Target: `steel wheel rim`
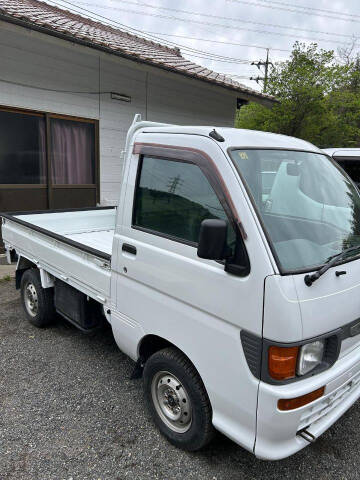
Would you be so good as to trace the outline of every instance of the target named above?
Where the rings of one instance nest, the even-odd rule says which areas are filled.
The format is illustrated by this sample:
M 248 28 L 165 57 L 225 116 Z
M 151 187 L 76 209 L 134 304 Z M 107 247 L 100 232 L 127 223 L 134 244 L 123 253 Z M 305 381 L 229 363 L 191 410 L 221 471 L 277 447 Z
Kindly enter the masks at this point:
M 158 414 L 164 423 L 173 431 L 177 433 L 184 433 L 188 431 L 192 422 L 192 408 L 189 396 L 186 390 L 176 376 L 166 371 L 159 371 L 153 378 L 151 386 L 151 392 L 153 403 Z
M 38 295 L 35 287 L 33 283 L 30 282 L 26 285 L 24 297 L 26 310 L 30 316 L 35 317 L 38 313 L 39 309 L 38 300 Z

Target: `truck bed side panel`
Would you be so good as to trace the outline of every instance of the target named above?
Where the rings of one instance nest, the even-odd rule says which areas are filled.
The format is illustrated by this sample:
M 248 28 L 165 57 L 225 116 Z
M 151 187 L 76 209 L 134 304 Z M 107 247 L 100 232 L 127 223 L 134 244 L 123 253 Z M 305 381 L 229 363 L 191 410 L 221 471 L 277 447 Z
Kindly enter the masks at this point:
M 4 241 L 7 247 L 15 248 L 18 254 L 26 258 L 56 277 L 66 282 L 92 298 L 104 304 L 109 304 L 110 300 L 110 279 L 111 275 L 110 264 L 110 260 L 89 252 L 89 249 L 82 249 L 66 242 L 66 238 L 62 242 L 60 236 L 51 236 L 17 222 L 16 219 L 12 220 L 7 217 L 4 221 L 2 229 Z

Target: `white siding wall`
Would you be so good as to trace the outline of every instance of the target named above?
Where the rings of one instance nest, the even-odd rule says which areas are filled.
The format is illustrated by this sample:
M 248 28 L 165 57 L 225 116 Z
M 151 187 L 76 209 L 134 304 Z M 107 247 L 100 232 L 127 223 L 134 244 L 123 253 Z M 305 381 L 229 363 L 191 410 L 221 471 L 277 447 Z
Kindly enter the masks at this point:
M 121 177 L 120 153 L 124 144 L 126 132 L 133 119 L 135 113 L 141 113 L 147 120 L 184 124 L 202 124 L 232 126 L 234 119 L 236 93 L 228 92 L 224 89 L 210 86 L 198 81 L 183 78 L 174 74 L 166 73 L 84 47 L 0 22 L 0 101 L 0 105 L 11 106 L 97 119 L 99 119 L 100 135 L 100 156 L 101 202 L 105 204 L 117 203 Z M 107 92 L 114 91 L 131 96 L 131 104 L 110 99 L 110 93 L 96 94 L 80 94 L 48 91 L 44 89 L 97 92 Z M 9 84 L 2 80 L 39 87 L 45 90 Z

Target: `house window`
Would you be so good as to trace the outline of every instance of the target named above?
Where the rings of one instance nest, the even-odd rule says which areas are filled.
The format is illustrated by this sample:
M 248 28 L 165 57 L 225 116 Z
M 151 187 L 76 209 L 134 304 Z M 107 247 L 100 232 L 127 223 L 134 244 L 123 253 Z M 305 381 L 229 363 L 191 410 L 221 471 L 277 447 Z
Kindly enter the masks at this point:
M 0 110 L 0 183 L 8 185 L 11 184 L 46 184 L 46 148 L 45 117 L 42 115 L 34 115 Z
M 140 168 L 140 174 L 136 191 L 134 215 L 134 225 L 152 232 L 179 239 L 189 243 L 197 244 L 198 242 L 201 222 L 206 219 L 212 219 L 216 218 L 227 220 L 227 216 L 217 196 L 200 168 L 196 165 L 191 163 L 150 157 L 143 157 Z M 229 225 L 228 241 L 229 245 L 235 245 L 235 232 Z
M 71 185 L 76 184 L 78 185 L 95 184 L 95 125 L 92 123 L 55 118 L 50 118 L 51 132 L 52 178 L 52 184 Z
M 93 207 L 99 202 L 98 145 L 98 121 L 90 119 L 5 107 L 0 107 L 0 211 L 17 211 Z

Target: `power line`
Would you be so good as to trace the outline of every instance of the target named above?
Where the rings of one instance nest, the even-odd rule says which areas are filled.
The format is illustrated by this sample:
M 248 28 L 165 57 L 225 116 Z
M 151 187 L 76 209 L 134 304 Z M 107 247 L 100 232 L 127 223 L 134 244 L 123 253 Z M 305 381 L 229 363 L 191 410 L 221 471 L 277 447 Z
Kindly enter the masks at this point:
M 153 35 L 145 32 L 139 29 L 134 28 L 124 24 L 120 22 L 109 18 L 74 4 L 66 0 L 47 0 L 48 3 L 52 3 L 61 8 L 64 8 L 64 5 L 59 4 L 58 2 L 64 3 L 69 10 L 82 15 L 86 15 L 84 13 L 85 11 L 89 19 L 99 22 L 99 18 L 104 22 L 113 28 L 120 26 L 124 32 L 129 34 L 138 36 L 140 35 L 146 40 L 161 44 L 161 46 L 171 46 L 172 49 L 177 48 L 182 46 L 178 44 L 167 40 L 160 39 Z
M 360 18 L 360 15 L 351 13 L 352 14 L 344 13 L 346 12 L 337 11 L 326 9 L 321 9 L 307 6 L 290 4 L 285 2 L 283 2 L 276 0 L 260 0 L 265 3 L 277 4 L 279 5 L 292 7 L 301 9 L 314 11 L 328 14 L 339 15 L 350 17 L 355 17 Z
M 251 60 L 245 60 L 247 61 L 242 60 L 238 61 L 230 58 L 230 56 L 228 60 L 225 59 L 208 56 L 202 56 L 188 52 L 184 52 L 187 56 L 204 59 L 214 61 L 216 62 L 227 63 L 242 65 L 251 64 Z
M 101 15 L 88 10 L 81 7 L 78 7 L 71 3 L 66 0 L 59 0 L 63 3 L 70 5 L 78 11 L 81 10 L 85 11 L 93 16 L 96 16 L 102 18 L 111 23 L 121 25 L 125 29 L 139 33 L 144 36 L 149 36 L 153 38 L 151 33 L 147 33 L 140 30 L 125 26 L 119 22 L 112 20 L 108 19 L 108 18 Z M 209 60 L 220 61 L 218 55 L 217 59 L 209 56 L 208 52 L 203 52 L 208 56 L 200 58 L 205 58 Z M 257 82 L 264 79 L 264 85 L 266 89 L 267 74 L 263 79 L 257 78 Z M 226 60 L 222 60 L 231 63 L 236 63 L 230 60 Z M 166 41 L 171 44 L 179 46 L 173 42 Z M 191 56 L 188 52 L 187 54 Z M 155 39 L 158 40 L 158 38 Z M 57 2 L 52 2 L 55 3 Z M 268 47 L 267 50 L 268 52 Z M 252 79 L 254 78 L 249 78 Z
M 311 29 L 306 29 L 298 27 L 267 23 L 258 22 L 236 18 L 209 14 L 202 12 L 198 12 L 171 8 L 153 5 L 146 3 L 142 3 L 129 0 L 116 0 L 122 3 L 154 9 L 199 16 L 204 17 L 217 19 L 224 20 L 228 20 L 234 22 L 246 23 L 266 27 L 270 27 L 289 30 L 295 30 L 312 33 L 322 34 L 331 36 L 335 36 L 347 38 L 353 38 L 354 35 L 350 34 L 345 34 L 333 32 L 326 31 L 322 31 Z M 75 0 L 77 4 L 97 7 L 99 8 L 116 10 L 120 8 L 114 6 L 94 4 L 86 2 Z
M 239 3 L 254 6 L 258 6 L 267 8 L 274 9 L 296 13 L 298 13 L 325 18 L 328 18 L 334 20 L 349 21 L 347 22 L 359 23 L 360 21 L 356 19 L 352 18 L 340 18 L 337 16 L 320 13 L 313 12 L 309 12 L 302 10 L 297 9 L 292 6 L 292 8 L 273 5 L 276 2 L 272 2 L 272 4 L 266 4 L 257 2 L 259 1 L 238 0 L 226 0 L 235 3 Z M 265 1 L 261 0 L 260 1 Z
M 187 55 L 192 56 L 199 58 L 227 63 L 241 64 L 245 64 L 250 63 L 250 60 L 240 59 L 231 57 L 227 57 L 196 49 L 182 45 L 179 45 L 173 42 L 169 41 L 164 41 L 135 28 L 129 27 L 117 21 L 113 20 L 91 11 L 78 6 L 72 3 L 65 0 L 58 0 L 61 2 L 71 6 L 76 13 L 83 13 L 83 11 L 87 12 L 87 13 L 100 18 L 118 26 L 119 24 L 125 31 L 128 30 L 132 34 L 141 35 L 144 37 L 148 36 L 152 42 L 156 41 L 162 43 L 162 45 L 179 48 L 179 47 L 183 49 Z M 63 7 L 63 5 L 59 5 L 57 1 L 51 0 L 55 5 Z
M 188 19 L 160 14 L 145 12 L 141 12 L 134 10 L 116 7 L 109 7 L 101 5 L 91 4 L 91 6 L 99 8 L 109 8 L 114 9 L 118 11 L 135 14 L 137 15 L 148 16 L 170 20 L 174 20 L 182 22 L 222 28 L 234 30 L 242 30 L 257 33 L 267 34 L 281 36 L 289 37 L 293 37 L 293 34 L 289 33 L 273 32 L 266 30 L 251 29 L 244 27 L 232 26 L 221 24 L 192 19 Z M 349 45 L 349 42 L 343 42 L 341 41 L 318 38 L 299 37 L 304 40 L 315 41 L 322 41 L 328 43 L 333 43 L 345 45 Z M 249 3 L 242 0 L 229 0 L 244 3 Z
M 288 49 L 283 49 L 271 47 L 242 43 L 236 43 L 227 41 L 223 41 L 210 39 L 199 38 L 167 33 L 159 32 L 144 32 L 146 33 L 155 35 L 176 37 L 177 38 L 181 38 L 190 40 L 203 41 L 209 43 L 214 43 L 227 45 L 238 46 L 242 46 L 247 47 L 267 50 L 267 48 L 269 48 L 273 51 L 290 52 L 292 51 Z
M 109 25 L 114 24 L 117 26 L 121 26 L 124 31 L 128 31 L 132 34 L 141 35 L 146 38 L 147 36 L 151 41 L 155 41 L 163 44 L 166 43 L 170 45 L 183 48 L 184 47 L 168 40 L 166 42 L 162 39 L 160 39 L 152 34 L 151 32 L 145 32 L 128 26 L 117 21 L 112 20 L 102 15 L 96 13 L 84 8 L 77 6 L 70 2 L 66 0 L 59 0 L 66 5 L 68 9 L 71 5 L 71 9 L 77 13 L 84 14 L 85 11 L 92 19 L 99 21 L 98 18 L 105 20 Z M 257 46 L 259 45 L 241 44 L 228 42 L 216 41 L 209 39 L 194 39 L 196 40 L 209 42 L 214 43 L 234 45 L 241 46 L 246 46 L 254 48 L 266 49 L 268 47 Z M 290 50 L 275 48 L 273 50 L 288 52 L 290 52 Z M 63 8 L 64 8 L 64 5 L 60 5 L 53 0 L 49 0 L 54 4 Z M 175 36 L 173 37 L 183 38 L 182 36 L 178 35 L 167 34 L 167 36 Z M 159 35 L 163 35 L 162 33 Z
M 240 75 L 231 73 L 222 73 L 220 74 L 225 75 L 236 79 L 249 80 L 249 77 L 244 75 Z

